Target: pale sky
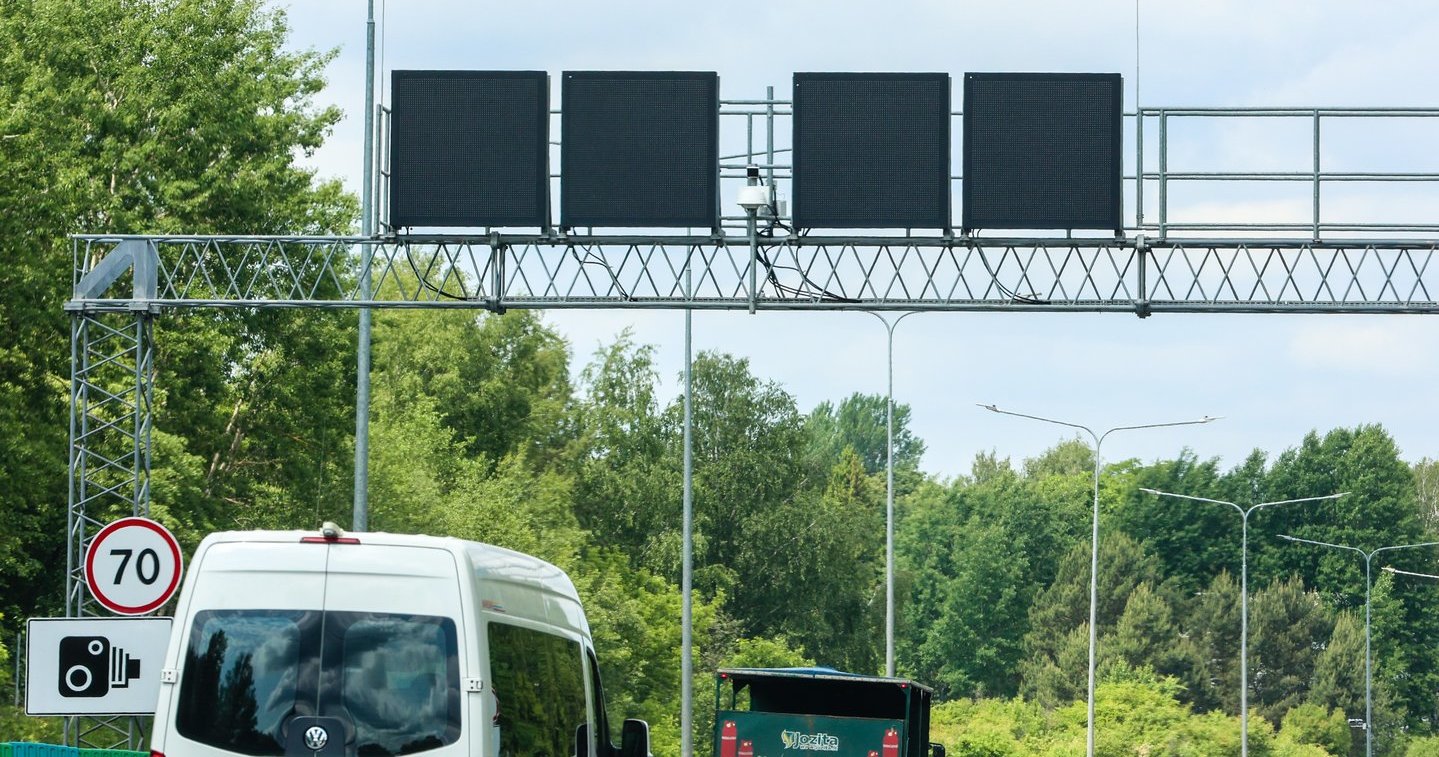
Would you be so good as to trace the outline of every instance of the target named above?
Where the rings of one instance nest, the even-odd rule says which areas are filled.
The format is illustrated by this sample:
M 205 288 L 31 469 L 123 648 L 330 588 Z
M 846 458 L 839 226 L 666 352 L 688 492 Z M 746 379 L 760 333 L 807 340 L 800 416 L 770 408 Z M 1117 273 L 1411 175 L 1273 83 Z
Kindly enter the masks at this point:
M 546 69 L 556 101 L 564 70 L 706 70 L 720 73 L 722 99 L 759 99 L 769 84 L 786 100 L 794 71 L 944 71 L 954 77 L 954 107 L 959 108 L 965 71 L 1115 71 L 1125 76 L 1125 111 L 1141 106 L 1436 107 L 1433 41 L 1439 38 L 1439 3 L 1290 0 L 1134 0 L 844 3 L 822 0 L 751 2 L 544 2 L 484 4 L 442 0 L 378 1 L 380 82 L 394 69 Z M 914 430 L 929 447 L 922 468 L 945 477 L 966 473 L 976 452 L 991 450 L 1018 463 L 1069 436 L 1063 429 L 982 411 L 975 402 L 1103 428 L 1223 416 L 1207 426 L 1119 433 L 1105 443 L 1104 459 L 1170 459 L 1186 446 L 1231 468 L 1255 447 L 1276 455 L 1311 430 L 1378 422 L 1393 433 L 1406 460 L 1439 457 L 1439 405 L 1431 401 L 1439 360 L 1439 316 L 1163 315 L 1002 313 L 927 313 L 908 317 L 895 332 L 895 400 L 912 406 Z M 757 376 L 780 382 L 803 410 L 856 392 L 885 393 L 885 329 L 873 316 L 857 313 L 732 313 L 696 313 L 694 347 L 748 357 Z M 288 4 L 295 48 L 341 49 L 320 102 L 338 104 L 348 115 L 312 162 L 322 176 L 342 178 L 357 193 L 360 185 L 366 3 L 361 0 L 293 0 Z M 1243 121 L 1216 128 L 1171 131 L 1170 170 L 1310 170 L 1309 123 Z M 1439 120 L 1325 122 L 1324 170 L 1439 172 Z M 628 325 L 638 341 L 656 345 L 667 396 L 673 396 L 683 364 L 683 314 L 677 311 L 551 311 L 547 319 L 571 341 L 576 370 Z M 1305 221 L 1308 187 L 1273 185 L 1171 190 L 1171 219 Z M 1439 185 L 1411 183 L 1397 186 L 1343 185 L 1325 193 L 1325 221 L 1439 223 Z

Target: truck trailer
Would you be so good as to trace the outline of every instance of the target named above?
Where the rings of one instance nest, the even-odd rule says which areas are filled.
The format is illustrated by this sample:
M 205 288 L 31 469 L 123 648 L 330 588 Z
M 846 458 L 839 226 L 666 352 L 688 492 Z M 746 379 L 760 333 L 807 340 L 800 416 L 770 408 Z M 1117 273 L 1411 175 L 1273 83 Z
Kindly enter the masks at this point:
M 907 679 L 859 675 L 826 668 L 720 669 L 716 676 L 715 757 L 775 757 L 804 755 L 858 757 L 945 757 L 943 745 L 929 743 L 929 716 L 933 693 L 929 687 Z

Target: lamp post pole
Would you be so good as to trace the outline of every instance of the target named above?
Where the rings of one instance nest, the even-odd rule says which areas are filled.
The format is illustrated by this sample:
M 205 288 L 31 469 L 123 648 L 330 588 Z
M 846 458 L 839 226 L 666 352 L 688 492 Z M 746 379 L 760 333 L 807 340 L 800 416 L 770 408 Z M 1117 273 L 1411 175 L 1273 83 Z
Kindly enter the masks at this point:
M 1355 552 L 1363 557 L 1365 565 L 1365 700 L 1366 713 L 1365 722 L 1365 757 L 1372 757 L 1373 722 L 1372 717 L 1372 676 L 1370 595 L 1372 584 L 1372 558 L 1382 552 L 1431 546 L 1439 546 L 1439 542 L 1430 542 L 1380 547 L 1368 552 L 1356 547 L 1300 538 L 1288 535 L 1279 535 L 1286 541 L 1308 544 Z
M 881 321 L 887 330 L 887 376 L 886 421 L 887 430 L 886 461 L 886 616 L 885 630 L 886 675 L 892 677 L 896 675 L 895 641 L 895 599 L 894 522 L 893 415 L 894 403 L 893 380 L 894 333 L 899 322 L 918 311 L 907 312 L 890 321 L 878 312 L 866 311 Z
M 357 349 L 356 419 L 354 481 L 351 528 L 357 531 L 368 531 L 368 481 L 371 346 L 371 309 L 363 306 L 359 313 L 359 331 Z M 362 188 L 361 233 L 368 238 L 373 234 L 373 198 L 375 42 L 374 0 L 369 0 L 366 30 L 366 77 Z M 365 242 L 361 248 L 360 300 L 371 299 L 371 270 L 373 246 Z
M 1324 496 L 1257 503 L 1246 508 L 1233 502 L 1172 493 L 1141 487 L 1143 492 L 1158 496 L 1230 506 L 1240 513 L 1242 522 L 1241 574 L 1241 639 L 1240 672 L 1241 757 L 1247 757 L 1248 723 L 1247 690 L 1248 685 L 1247 664 L 1247 623 L 1248 619 L 1247 596 L 1247 544 L 1248 518 L 1253 512 L 1271 506 L 1337 499 L 1348 493 L 1341 493 Z
M 1097 579 L 1099 524 L 1099 481 L 1102 465 L 1101 451 L 1103 442 L 1110 434 L 1121 431 L 1205 424 L 1219 418 L 1207 416 L 1196 420 L 1114 427 L 1098 434 L 1088 427 L 1083 425 L 1045 417 L 1003 410 L 993 405 L 980 404 L 979 406 L 996 413 L 1034 420 L 1081 430 L 1090 435 L 1095 444 L 1093 481 L 1089 626 L 1086 750 L 1087 757 L 1095 757 L 1095 689 L 1097 633 Z

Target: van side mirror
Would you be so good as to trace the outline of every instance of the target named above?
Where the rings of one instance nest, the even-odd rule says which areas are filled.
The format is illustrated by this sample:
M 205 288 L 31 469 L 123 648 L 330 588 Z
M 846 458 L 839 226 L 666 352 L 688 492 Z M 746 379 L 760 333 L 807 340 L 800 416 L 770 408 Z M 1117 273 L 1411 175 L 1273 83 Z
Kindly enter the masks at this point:
M 930 757 L 946 757 L 946 748 L 941 744 L 931 742 L 929 745 Z
M 582 723 L 576 727 L 575 740 L 575 747 L 573 753 L 575 757 L 590 757 L 589 742 L 589 727 L 588 723 Z
M 650 745 L 649 728 L 645 721 L 637 719 L 626 719 L 623 724 L 621 732 L 621 741 L 619 753 L 619 757 L 650 757 Z

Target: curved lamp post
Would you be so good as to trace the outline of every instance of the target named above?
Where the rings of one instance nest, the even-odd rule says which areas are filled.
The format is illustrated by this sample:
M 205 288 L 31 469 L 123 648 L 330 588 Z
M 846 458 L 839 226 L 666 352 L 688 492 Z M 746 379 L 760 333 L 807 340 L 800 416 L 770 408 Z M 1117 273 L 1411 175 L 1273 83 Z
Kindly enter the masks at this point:
M 1247 544 L 1248 518 L 1251 513 L 1264 508 L 1279 505 L 1310 502 L 1336 499 L 1348 493 L 1341 493 L 1325 496 L 1265 502 L 1252 505 L 1247 508 L 1232 502 L 1201 497 L 1177 494 L 1141 487 L 1141 491 L 1154 495 L 1192 501 L 1231 506 L 1240 513 L 1242 522 L 1241 583 L 1241 640 L 1240 671 L 1241 757 L 1247 757 L 1248 716 L 1247 697 L 1248 676 L 1247 671 L 1247 622 L 1248 618 L 1247 599 Z
M 1095 752 L 1095 695 L 1097 627 L 1097 575 L 1099 524 L 1099 481 L 1102 465 L 1101 451 L 1103 442 L 1110 434 L 1120 431 L 1206 424 L 1220 418 L 1207 416 L 1196 420 L 1114 427 L 1098 434 L 1088 427 L 1083 425 L 1045 417 L 1003 410 L 994 405 L 978 404 L 983 408 L 996 413 L 1034 420 L 1081 430 L 1090 435 L 1095 445 L 1093 484 L 1089 628 L 1087 703 L 1087 757 L 1093 757 Z
M 1356 547 L 1329 543 L 1286 535 L 1279 536 L 1286 541 L 1302 543 L 1355 552 L 1364 557 L 1366 582 L 1365 601 L 1365 704 L 1366 708 L 1365 727 L 1365 749 L 1366 757 L 1372 757 L 1372 736 L 1373 732 L 1372 709 L 1372 669 L 1370 615 L 1370 596 L 1372 584 L 1372 574 L 1371 570 L 1372 558 L 1382 552 L 1430 546 L 1439 546 L 1439 542 L 1430 542 L 1380 547 L 1368 552 Z
M 886 620 L 885 630 L 886 675 L 892 677 L 896 675 L 895 640 L 895 598 L 894 521 L 893 426 L 893 368 L 894 332 L 900 321 L 920 311 L 914 311 L 903 313 L 892 321 L 877 312 L 864 311 L 878 319 L 885 325 L 887 333 L 887 394 L 886 415 L 887 431 L 886 464 Z

